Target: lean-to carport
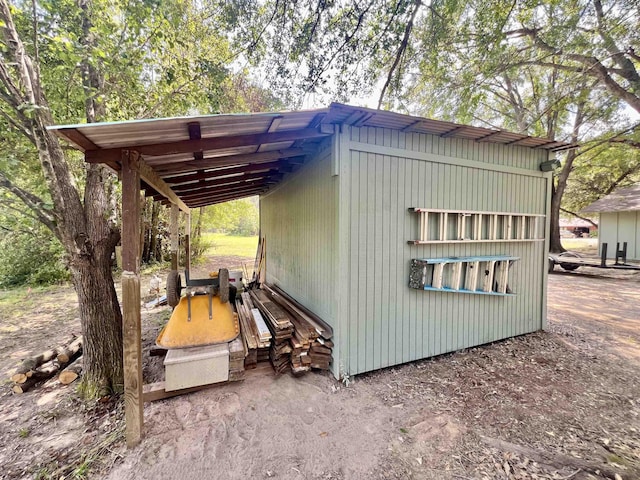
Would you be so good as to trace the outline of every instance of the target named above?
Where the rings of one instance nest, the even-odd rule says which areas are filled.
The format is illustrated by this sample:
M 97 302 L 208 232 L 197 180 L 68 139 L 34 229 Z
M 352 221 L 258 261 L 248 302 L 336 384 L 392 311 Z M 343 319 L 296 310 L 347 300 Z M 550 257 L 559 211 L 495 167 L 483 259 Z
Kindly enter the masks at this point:
M 122 283 L 126 436 L 128 446 L 135 445 L 141 439 L 143 422 L 143 382 L 142 378 L 139 255 L 139 240 L 140 190 L 144 190 L 146 195 L 171 206 L 172 269 L 177 269 L 177 235 L 178 215 L 180 210 L 186 215 L 188 226 L 190 209 L 244 197 L 264 194 L 316 150 L 322 139 L 339 132 L 343 125 L 353 127 L 380 127 L 408 133 L 428 134 L 442 138 L 458 138 L 467 141 L 495 143 L 557 151 L 570 146 L 552 140 L 528 137 L 523 135 L 332 103 L 329 108 L 307 111 L 242 115 L 219 115 L 51 127 L 60 136 L 84 151 L 86 162 L 103 164 L 117 172 L 122 182 L 122 230 L 123 268 Z M 338 176 L 340 156 L 334 155 L 332 175 Z M 189 225 L 184 239 L 188 258 L 188 241 Z

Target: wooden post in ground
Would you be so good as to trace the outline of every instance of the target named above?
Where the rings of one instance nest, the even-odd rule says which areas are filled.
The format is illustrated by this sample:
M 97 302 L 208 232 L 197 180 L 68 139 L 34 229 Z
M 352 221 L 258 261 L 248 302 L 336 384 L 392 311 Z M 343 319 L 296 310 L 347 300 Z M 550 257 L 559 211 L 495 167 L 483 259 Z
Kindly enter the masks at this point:
M 140 239 L 140 174 L 138 168 L 138 156 L 137 152 L 123 151 L 122 158 L 122 240 L 123 251 L 122 256 L 123 263 L 122 286 L 123 320 L 124 372 L 125 406 L 125 429 L 127 446 L 131 448 L 141 441 L 143 425 L 141 323 L 140 298 L 140 279 L 139 275 L 140 257 L 139 243 Z
M 184 243 L 185 249 L 185 269 L 190 272 L 190 244 L 191 222 L 191 217 L 190 212 L 185 212 L 186 219 L 185 226 L 185 239 Z
M 170 239 L 171 261 L 171 270 L 178 270 L 178 255 L 179 237 L 178 233 L 179 225 L 179 207 L 175 204 L 172 203 L 171 207 L 170 220 Z

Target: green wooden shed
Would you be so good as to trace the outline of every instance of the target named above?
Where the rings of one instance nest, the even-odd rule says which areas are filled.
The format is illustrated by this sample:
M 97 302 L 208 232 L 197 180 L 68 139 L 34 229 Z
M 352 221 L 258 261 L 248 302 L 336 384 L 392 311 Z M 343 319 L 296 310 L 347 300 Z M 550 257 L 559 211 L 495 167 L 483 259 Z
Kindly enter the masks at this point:
M 332 103 L 322 123 L 335 129 L 332 136 L 322 141 L 303 167 L 260 196 L 261 235 L 266 239 L 267 282 L 277 284 L 332 325 L 334 333 L 333 375 L 353 375 L 544 329 L 546 322 L 546 282 L 551 175 L 548 169 L 550 153 L 571 147 L 562 143 L 505 132 Z

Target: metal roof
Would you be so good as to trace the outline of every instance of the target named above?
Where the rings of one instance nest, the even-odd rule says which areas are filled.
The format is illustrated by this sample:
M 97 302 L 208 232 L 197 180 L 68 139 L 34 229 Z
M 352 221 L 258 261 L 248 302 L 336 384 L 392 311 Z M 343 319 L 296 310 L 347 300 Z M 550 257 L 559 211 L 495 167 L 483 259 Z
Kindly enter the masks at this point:
M 332 103 L 328 108 L 287 112 L 213 115 L 55 126 L 48 128 L 84 152 L 86 162 L 105 164 L 119 172 L 122 151 L 137 151 L 154 173 L 174 191 L 179 199 L 191 208 L 212 204 L 263 193 L 303 162 L 306 156 L 314 152 L 319 142 L 333 134 L 335 125 L 348 125 L 360 127 L 378 127 L 486 142 L 556 151 L 575 147 L 575 145 L 503 131 L 446 122 L 385 111 Z M 166 198 L 148 183 L 143 183 L 146 193 L 159 200 Z
M 634 211 L 640 211 L 640 182 L 634 185 L 626 188 L 619 189 L 608 195 L 594 202 L 582 210 L 582 212 L 591 213 L 613 212 Z

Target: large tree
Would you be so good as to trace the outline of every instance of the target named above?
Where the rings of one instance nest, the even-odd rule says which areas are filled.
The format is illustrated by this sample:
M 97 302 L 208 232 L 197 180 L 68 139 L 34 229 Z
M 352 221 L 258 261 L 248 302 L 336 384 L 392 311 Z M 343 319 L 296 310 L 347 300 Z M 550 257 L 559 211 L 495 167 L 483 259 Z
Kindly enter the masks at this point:
M 85 373 L 82 386 L 89 397 L 122 389 L 122 320 L 111 272 L 111 255 L 119 239 L 118 216 L 114 200 L 114 177 L 100 165 L 84 164 L 78 155 L 63 146 L 47 127 L 56 123 L 126 119 L 139 117 L 219 111 L 225 94 L 238 79 L 225 66 L 234 59 L 228 43 L 220 34 L 227 18 L 224 8 L 214 2 L 191 3 L 180 0 L 161 2 L 137 2 L 97 0 L 50 0 L 11 3 L 0 0 L 0 129 L 5 133 L 6 151 L 21 150 L 20 168 L 13 168 L 5 153 L 0 161 L 0 187 L 9 193 L 10 201 L 22 203 L 25 214 L 34 216 L 53 233 L 63 246 L 79 301 L 80 318 L 85 338 Z M 24 178 L 27 171 L 33 172 L 34 182 Z

